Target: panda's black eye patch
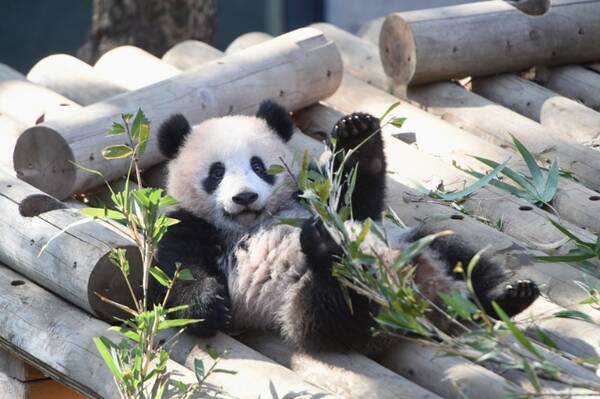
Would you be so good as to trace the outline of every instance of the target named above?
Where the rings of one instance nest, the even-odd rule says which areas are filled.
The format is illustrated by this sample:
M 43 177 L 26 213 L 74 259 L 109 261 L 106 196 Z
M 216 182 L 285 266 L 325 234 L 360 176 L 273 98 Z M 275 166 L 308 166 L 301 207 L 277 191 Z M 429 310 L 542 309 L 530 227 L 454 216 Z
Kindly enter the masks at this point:
M 263 160 L 257 156 L 253 156 L 250 160 L 250 165 L 255 174 L 259 176 L 262 179 L 269 184 L 273 185 L 275 181 L 275 176 L 267 173 Z
M 214 192 L 223 178 L 225 173 L 225 165 L 221 162 L 215 162 L 210 165 L 208 176 L 202 181 L 203 188 L 206 192 L 210 193 Z

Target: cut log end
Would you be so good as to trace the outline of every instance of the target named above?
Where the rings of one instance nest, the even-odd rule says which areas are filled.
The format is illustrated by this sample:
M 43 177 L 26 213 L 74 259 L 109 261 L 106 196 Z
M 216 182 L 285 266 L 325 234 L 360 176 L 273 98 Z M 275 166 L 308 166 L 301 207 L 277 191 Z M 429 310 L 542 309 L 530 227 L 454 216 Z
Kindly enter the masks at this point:
M 13 164 L 18 177 L 54 197 L 63 199 L 71 194 L 71 189 L 75 183 L 76 175 L 73 153 L 64 138 L 58 133 L 52 129 L 44 126 L 34 126 L 23 132 L 17 141 L 13 156 Z
M 398 84 L 408 84 L 412 79 L 416 70 L 416 45 L 413 33 L 408 23 L 398 14 L 392 14 L 385 19 L 380 32 L 379 45 L 382 64 L 386 74 L 392 78 Z
M 90 306 L 97 317 L 110 322 L 114 320 L 114 317 L 127 318 L 131 316 L 120 310 L 112 304 L 107 302 L 102 298 L 107 298 L 119 304 L 135 309 L 134 304 L 124 278 L 110 258 L 110 251 L 99 260 L 96 266 L 90 275 L 88 289 L 88 299 Z M 137 297 L 140 298 L 141 290 L 142 272 L 141 267 L 142 262 L 137 248 L 133 246 L 121 247 L 126 249 L 126 257 L 130 266 L 129 279 Z

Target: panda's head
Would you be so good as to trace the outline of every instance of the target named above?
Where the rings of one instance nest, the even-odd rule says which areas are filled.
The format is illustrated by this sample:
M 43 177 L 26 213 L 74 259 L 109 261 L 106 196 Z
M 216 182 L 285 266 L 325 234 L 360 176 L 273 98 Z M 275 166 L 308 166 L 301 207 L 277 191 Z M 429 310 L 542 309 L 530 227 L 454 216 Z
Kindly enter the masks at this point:
M 245 231 L 276 212 L 289 201 L 297 190 L 289 173 L 270 174 L 266 172 L 271 165 L 287 165 L 292 174 L 297 174 L 299 168 L 287 143 L 293 134 L 293 124 L 287 110 L 273 101 L 264 101 L 255 116 L 229 116 L 207 120 L 193 128 L 181 114 L 174 115 L 164 122 L 159 131 L 159 149 L 169 159 L 167 191 L 178 200 L 180 207 L 226 231 Z

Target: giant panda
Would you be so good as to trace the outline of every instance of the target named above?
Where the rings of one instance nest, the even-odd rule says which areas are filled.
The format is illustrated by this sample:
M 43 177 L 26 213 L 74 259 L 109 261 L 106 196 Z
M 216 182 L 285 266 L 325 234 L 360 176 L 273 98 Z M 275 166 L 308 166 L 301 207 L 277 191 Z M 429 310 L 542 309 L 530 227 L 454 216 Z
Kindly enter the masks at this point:
M 295 130 L 288 111 L 274 101 L 264 101 L 255 116 L 234 115 L 211 119 L 192 127 L 181 114 L 172 115 L 160 127 L 158 135 L 160 152 L 168 158 L 167 190 L 179 203 L 169 214 L 181 222 L 170 227 L 158 247 L 155 261 L 171 276 L 178 262 L 193 273 L 194 281 L 178 281 L 173 289 L 169 305 L 188 304 L 188 308 L 179 312 L 178 317 L 204 319 L 190 328 L 199 336 L 210 336 L 219 331 L 235 331 L 246 328 L 275 330 L 287 341 L 304 351 L 330 350 L 334 351 L 363 350 L 369 346 L 378 308 L 366 298 L 354 292 L 350 292 L 351 310 L 336 277 L 332 277 L 332 266 L 341 252 L 340 248 L 298 198 L 298 190 L 294 176 L 299 173 L 300 165 L 288 143 Z M 358 163 L 358 175 L 352 197 L 353 224 L 359 224 L 367 218 L 380 222 L 384 206 L 386 165 L 378 119 L 368 114 L 355 113 L 344 117 L 335 124 L 332 134 L 336 139 L 336 149 L 349 150 L 370 137 L 355 153 L 347 166 L 348 170 Z M 436 241 L 414 260 L 416 267 L 415 281 L 421 292 L 434 302 L 440 302 L 437 293 L 455 290 L 466 292 L 466 284 L 452 272 L 457 262 L 467 264 L 475 252 L 458 239 L 453 236 Z M 472 276 L 475 293 L 487 312 L 494 316 L 490 301 L 495 300 L 511 317 L 528 307 L 539 294 L 537 285 L 531 280 L 512 281 L 500 266 L 485 258 L 479 262 Z M 402 229 L 396 228 L 391 236 L 393 255 L 429 232 L 420 228 Z M 370 237 L 365 245 L 371 251 L 391 251 L 375 237 Z M 300 228 L 278 223 L 278 218 L 302 218 L 306 220 Z M 290 172 L 276 175 L 266 173 L 269 165 L 286 164 Z

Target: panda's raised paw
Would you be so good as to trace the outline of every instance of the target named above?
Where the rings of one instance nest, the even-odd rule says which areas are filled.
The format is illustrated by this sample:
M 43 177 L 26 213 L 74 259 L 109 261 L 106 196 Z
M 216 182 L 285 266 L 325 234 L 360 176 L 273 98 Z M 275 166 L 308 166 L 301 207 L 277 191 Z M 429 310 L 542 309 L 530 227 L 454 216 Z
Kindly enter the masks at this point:
M 334 256 L 340 256 L 342 252 L 340 247 L 331 236 L 321 221 L 317 219 L 307 219 L 301 228 L 300 241 L 302 250 L 307 259 L 309 266 L 318 271 L 330 271 Z
M 513 316 L 521 312 L 531 305 L 540 294 L 537 284 L 531 280 L 526 279 L 522 279 L 509 283 L 504 286 L 503 290 L 495 300 L 498 305 L 510 316 Z
M 335 125 L 332 131 L 332 137 L 337 138 L 337 145 L 338 149 L 349 149 L 354 148 L 374 133 L 380 130 L 379 120 L 375 117 L 366 113 L 355 112 L 341 118 Z

